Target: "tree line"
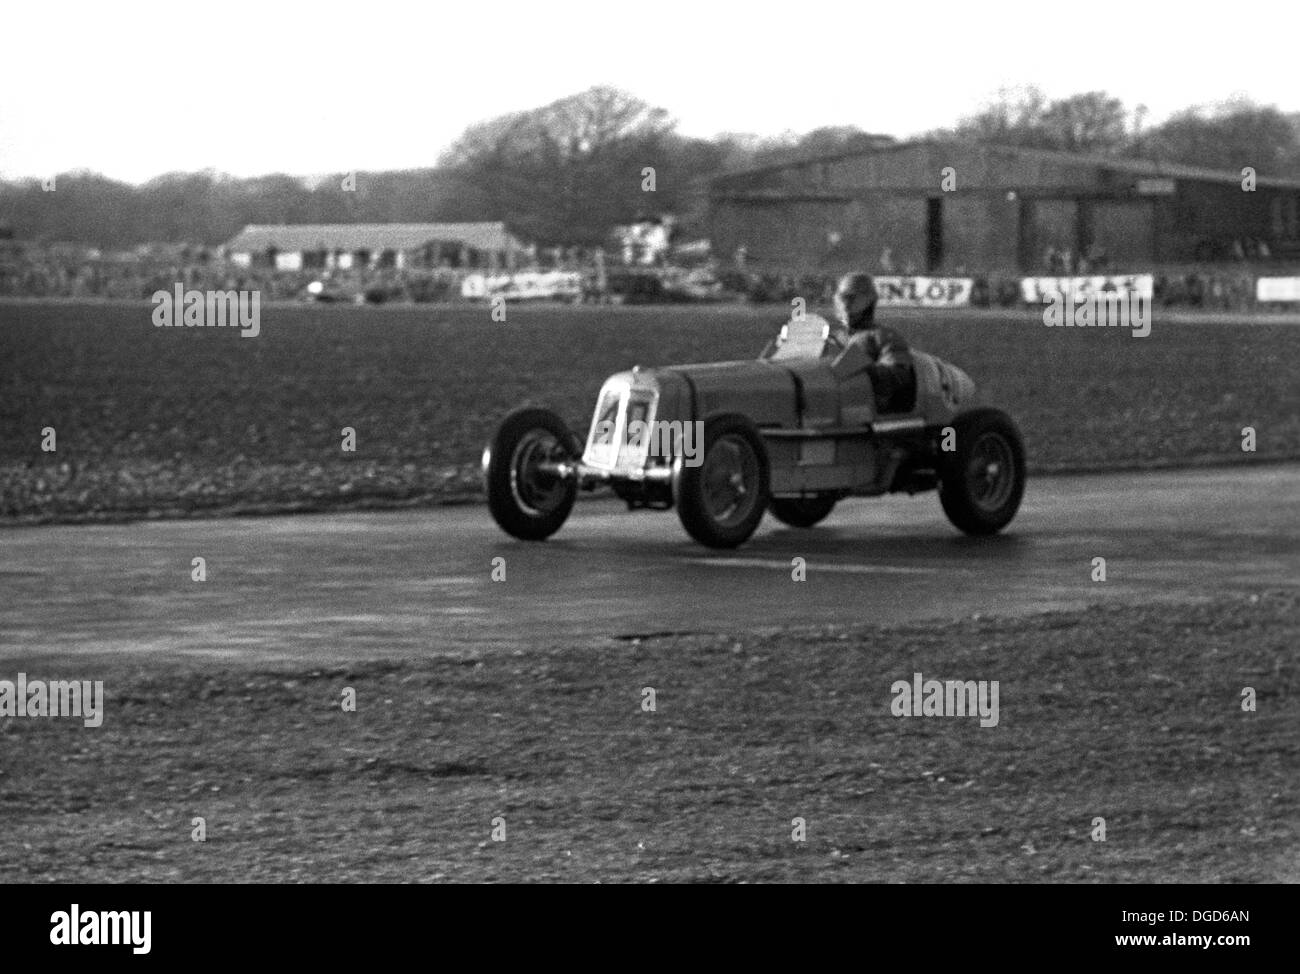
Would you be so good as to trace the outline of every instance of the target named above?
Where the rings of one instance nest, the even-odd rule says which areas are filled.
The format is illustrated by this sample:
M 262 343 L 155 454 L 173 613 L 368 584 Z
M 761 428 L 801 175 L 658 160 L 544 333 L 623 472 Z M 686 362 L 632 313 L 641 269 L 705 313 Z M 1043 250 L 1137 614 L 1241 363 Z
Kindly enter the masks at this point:
M 848 125 L 766 137 L 726 132 L 709 139 L 684 136 L 668 112 L 612 87 L 595 87 L 549 104 L 473 124 L 427 169 L 336 174 L 311 180 L 283 174 L 243 179 L 211 171 L 166 174 L 136 186 L 83 170 L 55 176 L 52 193 L 40 180 L 0 181 L 0 235 L 119 248 L 149 242 L 181 242 L 214 246 L 232 238 L 245 224 L 505 221 L 516 235 L 546 246 L 601 243 L 612 226 L 646 215 L 674 213 L 686 235 L 703 234 L 708 181 L 721 172 L 882 145 L 893 139 Z M 1002 92 L 977 113 L 920 137 L 973 139 L 1032 148 L 1156 159 L 1234 171 L 1251 164 L 1260 175 L 1300 176 L 1300 116 L 1238 98 L 1216 106 L 1190 108 L 1148 128 L 1143 105 L 1131 109 L 1105 92 L 1089 92 L 1052 100 L 1033 87 Z

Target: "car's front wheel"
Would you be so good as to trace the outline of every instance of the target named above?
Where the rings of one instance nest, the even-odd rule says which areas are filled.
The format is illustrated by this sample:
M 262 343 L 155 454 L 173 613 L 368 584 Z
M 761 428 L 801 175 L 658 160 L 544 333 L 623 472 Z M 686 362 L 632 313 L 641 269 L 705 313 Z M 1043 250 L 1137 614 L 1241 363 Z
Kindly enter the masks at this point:
M 558 465 L 577 463 L 582 447 L 559 415 L 544 409 L 530 408 L 516 411 L 503 421 L 483 454 L 483 469 L 490 512 L 500 527 L 512 536 L 525 540 L 543 540 L 558 531 L 571 512 L 577 493 L 577 477 L 560 475 L 555 471 Z
M 1020 505 L 1026 482 L 1024 450 L 1020 434 L 1010 418 L 998 410 L 982 409 L 961 416 L 955 422 L 955 451 L 941 454 L 940 501 L 951 523 L 965 533 L 973 535 L 989 535 L 997 532 L 1012 520 Z
M 701 457 L 698 465 L 687 465 L 684 457 L 678 457 L 674 465 L 673 497 L 681 522 L 690 536 L 702 544 L 716 548 L 734 548 L 748 539 L 758 526 L 768 505 L 770 475 L 767 453 L 759 431 L 752 421 L 742 415 L 730 414 L 709 419 L 705 425 Z

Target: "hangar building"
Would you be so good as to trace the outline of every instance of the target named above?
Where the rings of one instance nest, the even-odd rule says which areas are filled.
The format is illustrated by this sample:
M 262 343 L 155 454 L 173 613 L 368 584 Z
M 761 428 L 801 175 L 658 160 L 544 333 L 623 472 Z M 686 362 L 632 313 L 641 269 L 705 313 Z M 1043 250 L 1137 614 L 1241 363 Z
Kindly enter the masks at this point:
M 1300 257 L 1300 180 L 1257 177 L 1255 191 L 1244 191 L 1242 172 L 1223 172 L 1152 161 L 1080 155 L 967 142 L 918 141 L 728 173 L 713 179 L 709 189 L 709 223 L 714 252 L 727 259 L 738 255 L 748 267 L 838 272 L 850 269 L 920 273 L 1042 272 L 1048 248 L 1101 257 L 1110 270 L 1131 271 L 1162 264 L 1234 259 L 1242 246 L 1250 256 Z M 942 185 L 950 168 L 949 191 Z
M 512 269 L 526 248 L 508 232 L 503 222 L 481 223 L 409 224 L 346 224 L 248 225 L 224 246 L 231 259 L 242 266 L 266 266 L 281 270 L 373 268 L 439 267 L 496 269 Z

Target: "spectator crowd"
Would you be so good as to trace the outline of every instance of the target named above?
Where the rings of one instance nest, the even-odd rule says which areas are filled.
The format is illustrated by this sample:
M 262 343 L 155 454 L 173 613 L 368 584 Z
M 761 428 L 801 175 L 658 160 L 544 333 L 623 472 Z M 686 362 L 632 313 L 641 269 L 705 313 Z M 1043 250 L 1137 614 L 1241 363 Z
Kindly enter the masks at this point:
M 195 290 L 258 290 L 263 301 L 294 300 L 382 303 L 459 301 L 465 270 L 446 268 L 367 267 L 347 270 L 278 271 L 264 266 L 241 267 L 206 249 L 186 247 L 145 248 L 131 252 L 104 254 L 91 248 L 0 244 L 0 297 L 148 300 L 157 290 L 172 290 L 178 283 Z M 583 272 L 585 300 L 645 303 L 709 300 L 787 303 L 800 296 L 813 305 L 829 303 L 837 278 L 836 274 L 788 272 L 756 268 L 738 260 L 723 268 L 710 261 L 690 269 L 666 266 L 606 269 L 603 260 L 585 260 L 585 253 L 559 251 L 541 255 L 540 268 Z M 1153 268 L 1155 306 L 1237 310 L 1254 309 L 1256 268 L 1237 262 Z M 1022 303 L 1019 275 L 991 273 L 970 275 L 958 268 L 952 276 L 974 278 L 970 304 L 977 307 L 1010 307 Z M 1100 252 L 1076 259 L 1054 248 L 1044 255 L 1042 274 L 1054 276 L 1118 273 Z M 1270 269 L 1271 274 L 1300 274 L 1300 270 Z

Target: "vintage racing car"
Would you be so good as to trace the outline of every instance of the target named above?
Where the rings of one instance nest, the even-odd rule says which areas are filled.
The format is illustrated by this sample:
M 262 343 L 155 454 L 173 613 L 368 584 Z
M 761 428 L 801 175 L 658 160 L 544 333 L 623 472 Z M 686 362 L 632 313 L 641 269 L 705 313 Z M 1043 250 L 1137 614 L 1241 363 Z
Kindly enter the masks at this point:
M 1012 521 L 1026 487 L 1024 450 L 1018 428 L 1003 411 L 975 404 L 975 384 L 962 370 L 934 356 L 914 350 L 915 399 L 907 411 L 877 415 L 866 353 L 818 316 L 791 320 L 757 360 L 630 370 L 613 375 L 603 384 L 585 443 L 553 411 L 527 407 L 507 415 L 482 454 L 489 509 L 500 527 L 518 539 L 543 540 L 559 530 L 571 512 L 578 491 L 607 485 L 631 507 L 675 508 L 689 536 L 712 548 L 732 548 L 749 539 L 767 510 L 787 526 L 812 527 L 827 516 L 840 498 L 937 489 L 943 510 L 955 527 L 974 536 L 994 533 Z

